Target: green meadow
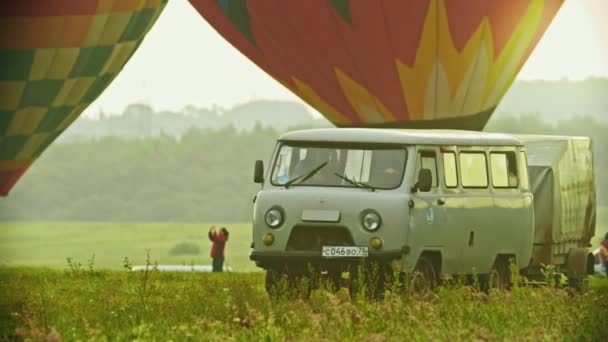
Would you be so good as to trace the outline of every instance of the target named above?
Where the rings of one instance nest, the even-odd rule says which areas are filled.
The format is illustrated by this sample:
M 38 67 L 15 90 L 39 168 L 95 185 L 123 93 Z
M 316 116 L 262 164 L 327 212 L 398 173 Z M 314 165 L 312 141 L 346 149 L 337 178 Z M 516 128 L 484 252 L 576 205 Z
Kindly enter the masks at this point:
M 17 268 L 0 267 L 0 340 L 51 341 L 281 341 L 326 341 L 491 341 L 514 340 L 518 341 L 563 340 L 599 341 L 604 336 L 608 314 L 608 280 L 591 279 L 590 289 L 582 293 L 550 287 L 514 287 L 508 292 L 492 291 L 487 294 L 474 288 L 457 284 L 449 284 L 421 297 L 396 292 L 387 292 L 383 300 L 373 301 L 358 297 L 351 299 L 346 289 L 335 292 L 322 289 L 313 291 L 309 300 L 298 299 L 286 291 L 277 299 L 271 301 L 265 293 L 262 273 L 177 273 L 112 271 L 81 268 L 58 270 L 21 267 Z
M 77 222 L 9 222 L 0 224 L 0 265 L 11 266 L 41 266 L 57 269 L 67 268 L 67 257 L 85 266 L 92 262 L 96 269 L 122 269 L 126 257 L 132 265 L 144 265 L 148 256 L 152 263 L 180 265 L 211 265 L 209 254 L 211 244 L 206 235 L 211 223 L 198 224 L 164 223 L 99 223 Z M 231 234 L 226 249 L 226 265 L 232 267 L 233 271 L 243 272 L 254 271 L 258 268 L 249 260 L 251 238 L 251 225 L 242 223 L 214 223 L 218 227 L 225 226 Z M 187 254 L 170 255 L 170 250 L 180 243 L 187 243 L 199 246 L 199 254 Z

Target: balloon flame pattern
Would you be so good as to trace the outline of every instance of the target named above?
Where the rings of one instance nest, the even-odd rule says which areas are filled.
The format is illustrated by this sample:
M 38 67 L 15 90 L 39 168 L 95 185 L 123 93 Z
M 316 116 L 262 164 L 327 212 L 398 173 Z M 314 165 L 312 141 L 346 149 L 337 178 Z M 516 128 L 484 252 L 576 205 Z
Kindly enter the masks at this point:
M 101 93 L 120 71 L 135 51 L 164 8 L 167 0 L 21 0 L 3 2 L 0 6 L 0 196 L 5 196 L 31 164 Z
M 267 0 L 189 0 L 199 13 L 230 43 L 274 78 L 315 108 L 338 126 L 447 128 L 482 129 L 560 7 L 564 0 L 317 0 L 295 1 Z

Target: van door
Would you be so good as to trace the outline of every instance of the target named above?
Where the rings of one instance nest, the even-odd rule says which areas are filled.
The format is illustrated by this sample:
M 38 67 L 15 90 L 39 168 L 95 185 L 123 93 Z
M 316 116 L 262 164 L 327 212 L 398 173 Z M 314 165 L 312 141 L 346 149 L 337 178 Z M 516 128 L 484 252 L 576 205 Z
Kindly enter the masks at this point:
M 459 239 L 462 246 L 461 261 L 462 272 L 467 274 L 488 272 L 493 261 L 493 256 L 487 255 L 488 244 L 490 240 L 498 237 L 493 234 L 493 229 L 497 224 L 498 217 L 492 217 L 494 203 L 489 182 L 488 158 L 485 147 L 459 147 L 458 160 L 460 172 L 460 180 L 463 191 L 461 198 L 462 206 L 460 213 L 463 232 Z
M 442 196 L 437 199 L 437 204 L 443 207 L 441 209 L 445 214 L 445 225 L 443 238 L 444 242 L 444 252 L 443 259 L 445 273 L 449 274 L 462 273 L 466 271 L 465 266 L 462 259 L 464 250 L 468 243 L 467 218 L 463 211 L 463 191 L 460 182 L 458 163 L 457 150 L 456 146 L 440 146 L 439 169 L 439 179 Z
M 410 205 L 410 242 L 413 253 L 419 253 L 423 250 L 443 250 L 445 240 L 441 238 L 445 233 L 446 224 L 444 207 L 438 204 L 438 200 L 441 196 L 438 177 L 437 148 L 434 146 L 419 146 L 416 155 L 416 166 L 414 175 L 411 186 L 413 187 L 418 181 L 418 176 L 420 169 L 425 168 L 430 170 L 432 175 L 432 186 L 429 192 L 423 192 L 419 190 L 412 194 Z
M 487 215 L 492 218 L 492 224 L 488 224 L 484 228 L 487 232 L 487 236 L 480 236 L 479 242 L 483 247 L 483 254 L 492 256 L 498 254 L 514 254 L 517 258 L 522 246 L 530 246 L 530 240 L 530 212 L 525 209 L 527 196 L 521 193 L 517 159 L 517 152 L 515 147 L 501 146 L 503 147 L 492 147 L 489 154 L 490 180 L 490 185 L 492 189 L 494 205 L 490 210 Z M 528 259 L 519 261 L 527 263 Z

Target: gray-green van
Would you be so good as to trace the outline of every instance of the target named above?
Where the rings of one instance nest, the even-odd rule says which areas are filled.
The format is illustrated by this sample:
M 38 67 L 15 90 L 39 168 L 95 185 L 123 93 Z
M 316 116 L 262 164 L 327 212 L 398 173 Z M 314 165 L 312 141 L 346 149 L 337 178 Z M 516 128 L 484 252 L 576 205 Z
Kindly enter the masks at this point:
M 254 199 L 253 236 L 251 260 L 267 271 L 266 284 L 269 290 L 281 279 L 296 280 L 306 277 L 315 280 L 320 275 L 326 276 L 340 286 L 342 272 L 353 272 L 356 265 L 375 266 L 381 274 L 413 274 L 427 284 L 438 282 L 440 275 L 477 274 L 490 286 L 503 286 L 508 283 L 510 262 L 520 270 L 529 265 L 532 256 L 534 229 L 533 197 L 529 187 L 525 145 L 512 135 L 462 131 L 339 128 L 303 130 L 286 133 L 279 138 L 266 172 L 261 161 L 256 162 L 254 180 L 263 186 Z

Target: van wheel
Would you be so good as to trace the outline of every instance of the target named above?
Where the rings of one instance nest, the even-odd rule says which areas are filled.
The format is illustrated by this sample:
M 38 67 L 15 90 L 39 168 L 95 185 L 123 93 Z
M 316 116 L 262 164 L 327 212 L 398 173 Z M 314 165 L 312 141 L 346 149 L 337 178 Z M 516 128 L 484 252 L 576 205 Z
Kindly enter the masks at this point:
M 423 295 L 435 289 L 437 285 L 437 275 L 433 264 L 428 258 L 424 257 L 420 257 L 413 272 L 410 277 L 409 282 L 409 293 L 417 295 Z
M 500 273 L 496 267 L 492 267 L 492 268 L 488 274 L 487 273 L 486 278 L 482 283 L 482 289 L 484 292 L 488 292 L 493 289 L 496 290 L 500 290 L 501 288 L 502 282 Z
M 500 261 L 501 260 L 496 260 L 489 273 L 483 277 L 482 276 L 481 287 L 484 292 L 487 292 L 492 289 L 497 290 L 508 290 L 511 285 L 511 276 L 509 268 L 505 263 Z
M 265 277 L 265 286 L 268 296 L 272 299 L 279 297 L 281 293 L 285 291 L 287 287 L 287 280 L 286 276 L 282 273 L 271 269 L 267 269 Z

